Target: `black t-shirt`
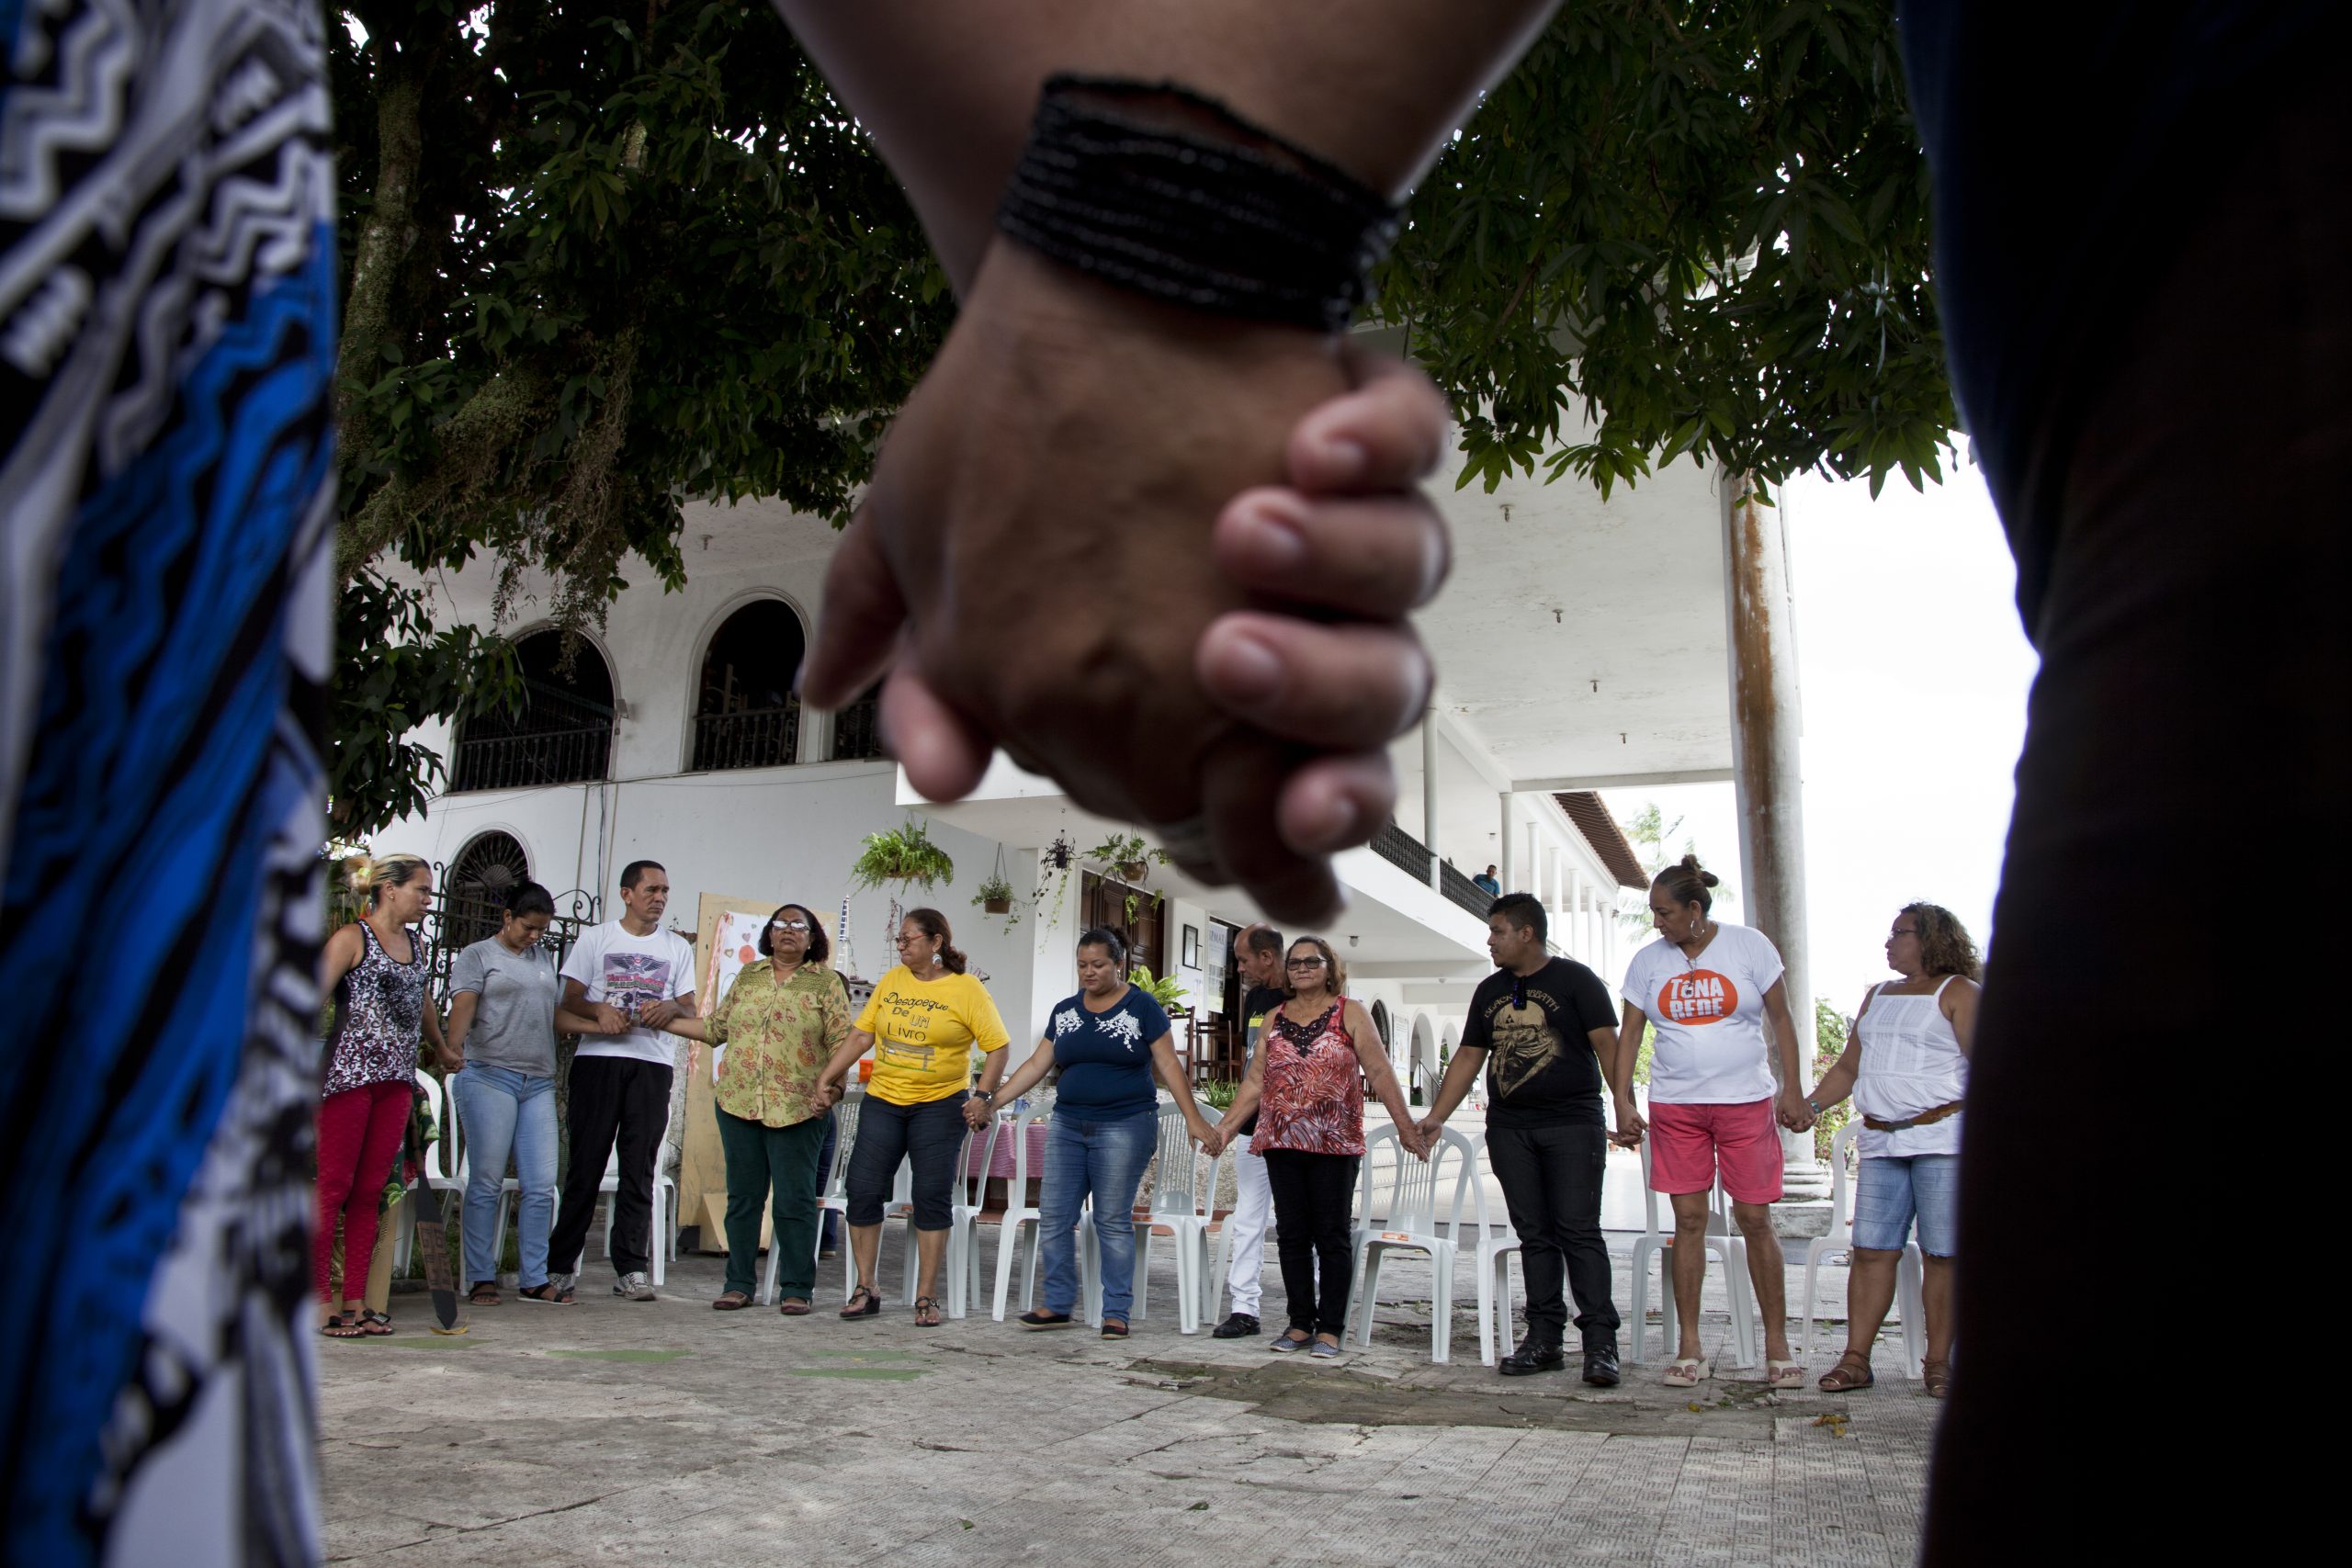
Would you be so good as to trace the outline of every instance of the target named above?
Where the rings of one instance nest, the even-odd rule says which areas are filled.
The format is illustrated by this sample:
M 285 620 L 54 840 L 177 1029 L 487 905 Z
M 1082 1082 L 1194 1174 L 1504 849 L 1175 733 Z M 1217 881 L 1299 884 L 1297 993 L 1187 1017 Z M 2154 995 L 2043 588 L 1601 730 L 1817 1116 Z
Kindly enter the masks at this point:
M 1269 1017 L 1284 1003 L 1286 994 L 1279 987 L 1257 987 L 1250 989 L 1243 998 L 1240 1012 L 1250 1060 L 1254 1061 L 1258 1040 Z M 1254 1110 L 1238 1130 L 1239 1134 L 1248 1135 L 1253 1133 L 1257 1122 L 1257 1113 Z
M 1617 1027 L 1617 1017 L 1610 991 L 1591 969 L 1572 960 L 1555 957 L 1527 977 L 1499 970 L 1481 983 L 1474 994 L 1461 1045 L 1487 1051 L 1488 1126 L 1519 1130 L 1564 1122 L 1605 1125 L 1600 1096 L 1604 1082 L 1589 1032 Z

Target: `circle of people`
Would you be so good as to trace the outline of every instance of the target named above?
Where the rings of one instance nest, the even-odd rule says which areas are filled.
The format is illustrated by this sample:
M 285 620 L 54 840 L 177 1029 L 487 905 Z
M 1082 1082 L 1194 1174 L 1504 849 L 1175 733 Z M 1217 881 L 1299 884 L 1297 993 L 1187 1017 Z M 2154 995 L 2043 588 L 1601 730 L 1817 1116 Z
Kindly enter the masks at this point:
M 1600 1224 L 1607 1147 L 1645 1147 L 1648 1185 L 1671 1201 L 1677 1348 L 1662 1381 L 1687 1388 L 1714 1375 L 1699 1334 L 1706 1233 L 1718 1184 L 1746 1247 L 1773 1387 L 1803 1384 L 1787 1337 L 1784 1267 L 1770 1213 L 1783 1194 L 1781 1128 L 1800 1134 L 1850 1094 L 1860 1118 L 1847 1349 L 1818 1384 L 1835 1393 L 1871 1383 L 1871 1349 L 1895 1294 L 1897 1264 L 1915 1234 L 1922 1257 L 1926 1392 L 1948 1391 L 1962 1113 L 1981 971 L 1970 935 L 1945 908 L 1912 903 L 1894 918 L 1884 952 L 1896 978 L 1870 988 L 1842 1055 L 1806 1093 L 1778 951 L 1762 932 L 1712 918 L 1713 876 L 1691 855 L 1657 875 L 1648 896 L 1656 938 L 1630 960 L 1619 1010 L 1592 969 L 1549 950 L 1544 906 L 1526 893 L 1498 896 L 1487 920 L 1495 972 L 1476 988 L 1460 1043 L 1424 1115 L 1408 1110 L 1378 1034 L 1329 941 L 1250 926 L 1236 939 L 1250 1064 L 1227 1110 L 1212 1124 L 1187 1083 L 1160 1004 L 1127 981 L 1123 938 L 1096 927 L 1077 942 L 1078 986 L 1017 1069 L 997 1008 L 936 909 L 908 910 L 896 935 L 898 961 L 854 1014 L 823 927 L 808 905 L 782 904 L 716 1009 L 698 1015 L 691 944 L 660 924 L 671 891 L 663 866 L 639 860 L 622 873 L 620 918 L 583 931 L 560 968 L 543 941 L 555 911 L 547 889 L 525 881 L 509 891 L 500 931 L 456 955 L 446 1025 L 432 1005 L 419 923 L 432 894 L 431 866 L 412 854 L 351 862 L 347 874 L 365 913 L 328 940 L 321 981 L 334 1001 L 320 1106 L 314 1274 L 327 1337 L 390 1334 L 390 1314 L 356 1292 L 371 1272 L 383 1176 L 401 1154 L 424 1044 L 446 1075 L 469 1147 L 461 1236 L 471 1304 L 499 1304 L 493 1222 L 510 1156 L 516 1173 L 520 1300 L 570 1306 L 600 1182 L 617 1147 L 609 1241 L 617 1298 L 650 1302 L 651 1180 L 669 1118 L 676 1036 L 722 1049 L 713 1096 L 727 1178 L 725 1285 L 715 1310 L 752 1307 L 764 1199 L 774 1231 L 781 1314 L 812 1313 L 820 1173 L 832 1163 L 833 1109 L 862 1057 L 875 1057 L 846 1167 L 846 1217 L 857 1284 L 840 1316 L 876 1317 L 880 1224 L 901 1162 L 910 1166 L 919 1279 L 912 1324 L 935 1327 L 963 1137 L 1057 1070 L 1039 1200 L 1044 1303 L 1017 1320 L 1029 1330 L 1072 1326 L 1081 1287 L 1073 1230 L 1090 1196 L 1101 1259 L 1101 1334 L 1124 1339 L 1131 1309 L 1135 1197 L 1157 1147 L 1158 1079 L 1206 1154 L 1237 1154 L 1226 1339 L 1259 1337 L 1264 1235 L 1272 1216 L 1288 1318 L 1268 1350 L 1339 1356 L 1354 1263 L 1349 1235 L 1368 1096 L 1386 1108 L 1403 1149 L 1425 1160 L 1483 1069 L 1487 1155 L 1522 1250 L 1525 1337 L 1498 1365 L 1506 1376 L 1564 1370 L 1571 1294 L 1587 1383 L 1620 1382 L 1610 1259 Z M 570 1167 L 559 1200 L 555 1083 L 559 1033 L 580 1036 L 569 1085 Z

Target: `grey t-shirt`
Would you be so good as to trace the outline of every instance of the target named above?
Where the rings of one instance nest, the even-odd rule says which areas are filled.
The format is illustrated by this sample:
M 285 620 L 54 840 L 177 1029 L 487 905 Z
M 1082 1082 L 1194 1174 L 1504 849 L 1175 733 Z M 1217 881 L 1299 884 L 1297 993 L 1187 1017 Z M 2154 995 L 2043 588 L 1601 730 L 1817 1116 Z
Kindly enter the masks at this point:
M 553 955 L 537 945 L 518 955 L 493 937 L 469 946 L 458 954 L 451 968 L 450 993 L 474 992 L 480 1000 L 463 1046 L 467 1065 L 498 1066 L 539 1077 L 555 1075 L 555 1014 L 561 989 Z

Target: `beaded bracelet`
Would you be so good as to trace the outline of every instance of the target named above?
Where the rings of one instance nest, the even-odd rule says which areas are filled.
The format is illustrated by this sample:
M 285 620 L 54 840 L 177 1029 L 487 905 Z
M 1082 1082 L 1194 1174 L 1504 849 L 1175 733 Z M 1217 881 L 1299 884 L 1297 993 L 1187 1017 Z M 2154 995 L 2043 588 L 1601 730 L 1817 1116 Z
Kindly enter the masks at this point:
M 1220 103 L 1177 85 L 1057 74 L 1045 82 L 1026 145 L 1000 205 L 996 223 L 1004 233 L 1057 261 L 1111 283 L 1204 310 L 1327 332 L 1341 331 L 1369 296 L 1369 275 L 1398 233 L 1399 209 L 1335 164 L 1237 116 Z

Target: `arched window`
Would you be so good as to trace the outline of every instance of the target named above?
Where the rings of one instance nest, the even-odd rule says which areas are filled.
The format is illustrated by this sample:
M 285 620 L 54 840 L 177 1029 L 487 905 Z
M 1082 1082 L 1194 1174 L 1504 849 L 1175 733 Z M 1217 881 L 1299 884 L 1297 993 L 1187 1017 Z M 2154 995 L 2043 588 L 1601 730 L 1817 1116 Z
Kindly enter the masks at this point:
M 691 769 L 700 771 L 780 766 L 796 761 L 801 711 L 792 687 L 805 650 L 805 635 L 793 607 L 777 600 L 759 600 L 738 608 L 719 627 L 704 660 L 699 683 Z
M 1376 1032 L 1385 1045 L 1391 1045 L 1393 1042 L 1390 1016 L 1383 1001 L 1375 999 L 1370 1010 L 1370 1016 Z
M 442 908 L 441 942 L 454 952 L 499 932 L 509 889 L 530 876 L 527 858 L 520 843 L 509 834 L 494 830 L 482 833 L 469 842 L 451 864 L 440 890 Z
M 452 791 L 524 787 L 599 780 L 606 777 L 614 721 L 614 684 L 601 653 L 584 637 L 575 639 L 567 661 L 562 633 L 550 628 L 526 637 L 514 646 L 525 685 L 519 711 L 480 715 L 465 723 L 457 740 Z
M 879 759 L 886 755 L 878 723 L 878 697 L 880 686 L 879 682 L 835 716 L 832 755 L 835 760 Z

